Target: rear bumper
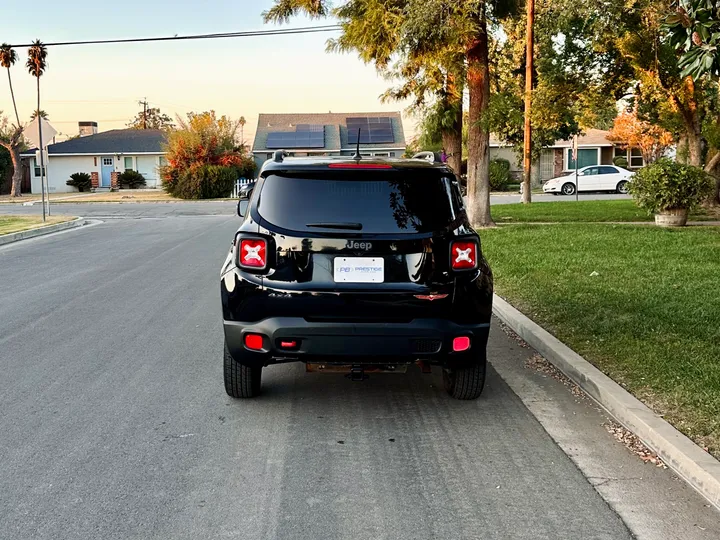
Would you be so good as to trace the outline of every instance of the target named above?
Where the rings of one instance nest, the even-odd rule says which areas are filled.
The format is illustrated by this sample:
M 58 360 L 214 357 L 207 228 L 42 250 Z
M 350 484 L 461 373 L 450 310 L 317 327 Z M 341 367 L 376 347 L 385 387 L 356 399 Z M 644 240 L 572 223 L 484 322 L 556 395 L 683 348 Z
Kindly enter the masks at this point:
M 475 324 L 460 324 L 441 319 L 415 319 L 406 323 L 367 323 L 311 322 L 299 317 L 280 317 L 265 319 L 254 323 L 225 321 L 224 326 L 225 337 L 230 353 L 236 361 L 249 366 L 264 366 L 272 364 L 296 361 L 332 364 L 406 364 L 421 359 L 451 367 L 473 364 L 485 360 L 486 348 L 489 332 L 489 323 Z M 462 336 L 470 337 L 471 346 L 469 350 L 462 352 L 452 352 L 453 338 Z M 262 350 L 251 350 L 245 346 L 245 334 L 258 334 L 262 336 Z

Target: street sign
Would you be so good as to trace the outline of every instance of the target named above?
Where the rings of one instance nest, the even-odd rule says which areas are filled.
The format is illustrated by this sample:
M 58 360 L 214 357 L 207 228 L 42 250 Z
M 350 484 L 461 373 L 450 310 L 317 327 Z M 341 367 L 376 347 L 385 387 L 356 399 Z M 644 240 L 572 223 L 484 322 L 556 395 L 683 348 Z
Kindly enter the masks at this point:
M 25 137 L 37 148 L 46 148 L 51 143 L 53 139 L 58 133 L 47 120 L 38 117 L 34 120 L 25 128 L 24 133 Z M 42 140 L 40 142 L 38 121 L 42 121 Z

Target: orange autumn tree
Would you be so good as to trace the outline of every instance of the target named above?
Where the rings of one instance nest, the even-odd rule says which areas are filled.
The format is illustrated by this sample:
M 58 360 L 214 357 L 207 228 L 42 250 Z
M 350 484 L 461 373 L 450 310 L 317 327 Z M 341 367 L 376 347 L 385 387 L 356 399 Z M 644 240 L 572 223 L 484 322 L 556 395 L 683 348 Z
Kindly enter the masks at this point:
M 607 138 L 622 148 L 640 148 L 645 164 L 656 162 L 674 142 L 672 134 L 660 127 L 639 119 L 634 112 L 624 112 L 617 116 L 612 129 Z
M 169 132 L 167 136 L 166 153 L 167 165 L 161 169 L 161 173 L 165 190 L 173 196 L 193 199 L 223 197 L 228 196 L 236 179 L 242 177 L 251 177 L 254 173 L 255 165 L 252 158 L 239 143 L 236 136 L 239 123 L 224 116 L 218 117 L 213 110 L 201 113 L 188 113 L 187 120 L 177 117 L 179 129 Z

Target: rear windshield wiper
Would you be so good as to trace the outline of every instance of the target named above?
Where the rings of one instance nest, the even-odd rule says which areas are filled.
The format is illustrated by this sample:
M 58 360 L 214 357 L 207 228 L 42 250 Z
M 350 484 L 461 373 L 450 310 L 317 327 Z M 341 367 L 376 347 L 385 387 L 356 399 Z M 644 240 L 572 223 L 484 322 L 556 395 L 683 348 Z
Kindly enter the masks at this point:
M 353 230 L 362 230 L 363 227 L 361 223 L 345 222 L 322 222 L 318 223 L 310 223 L 306 224 L 306 227 L 313 228 L 328 228 L 332 229 Z

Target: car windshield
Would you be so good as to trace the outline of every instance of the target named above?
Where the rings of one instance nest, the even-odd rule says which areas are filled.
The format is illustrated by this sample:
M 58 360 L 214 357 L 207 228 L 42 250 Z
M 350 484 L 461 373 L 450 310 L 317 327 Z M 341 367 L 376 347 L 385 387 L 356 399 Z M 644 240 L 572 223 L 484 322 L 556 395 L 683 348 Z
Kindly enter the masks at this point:
M 367 180 L 303 178 L 271 175 L 264 181 L 258 207 L 259 214 L 272 225 L 295 231 L 313 231 L 351 228 L 366 233 L 384 234 L 401 233 L 427 233 L 445 229 L 462 212 L 462 203 L 453 189 L 449 178 L 437 177 L 425 177 L 413 178 L 408 175 L 397 175 L 387 179 L 381 178 Z

